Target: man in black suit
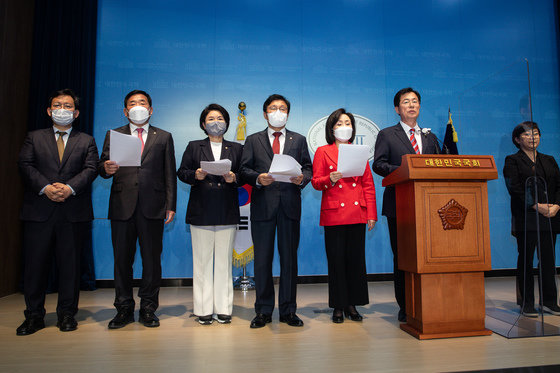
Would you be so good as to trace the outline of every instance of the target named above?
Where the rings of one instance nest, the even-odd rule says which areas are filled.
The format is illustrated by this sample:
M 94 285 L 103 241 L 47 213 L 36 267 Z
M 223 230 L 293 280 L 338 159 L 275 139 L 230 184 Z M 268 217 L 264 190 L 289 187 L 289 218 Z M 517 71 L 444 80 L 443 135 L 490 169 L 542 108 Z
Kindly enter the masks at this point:
M 71 89 L 65 89 L 54 92 L 50 97 L 47 112 L 53 123 L 52 127 L 30 132 L 26 138 L 20 153 L 19 164 L 25 187 L 23 207 L 21 213 L 21 219 L 24 223 L 23 249 L 24 253 L 24 292 L 26 304 L 25 320 L 21 326 L 17 328 L 17 335 L 29 335 L 45 327 L 44 320 L 45 310 L 44 306 L 46 289 L 52 257 L 56 258 L 59 274 L 57 314 L 58 318 L 57 325 L 61 331 L 72 331 L 78 328 L 74 317 L 78 309 L 80 270 L 80 255 L 88 223 L 94 219 L 91 198 L 91 185 L 97 174 L 98 151 L 93 137 L 72 128 L 72 123 L 79 115 L 79 99 Z
M 396 112 L 401 118 L 400 122 L 394 126 L 381 130 L 378 134 L 375 147 L 374 161 L 372 167 L 374 172 L 384 177 L 388 175 L 401 165 L 402 154 L 439 154 L 440 150 L 436 136 L 428 131 L 421 129 L 416 121 L 419 115 L 421 98 L 418 92 L 409 87 L 399 90 L 394 97 L 394 107 Z M 394 278 L 395 296 L 400 309 L 398 315 L 398 321 L 406 322 L 405 290 L 404 277 L 404 272 L 398 269 L 398 254 L 396 212 L 395 189 L 392 185 L 384 189 L 382 215 L 386 216 L 389 229 L 391 246 L 394 258 Z
M 106 135 L 98 169 L 103 178 L 113 177 L 109 205 L 108 217 L 111 221 L 112 240 L 114 252 L 115 300 L 114 304 L 118 313 L 107 326 L 111 329 L 118 329 L 134 321 L 133 276 L 133 265 L 137 239 L 139 242 L 143 268 L 142 279 L 138 294 L 141 299 L 139 317 L 139 321 L 147 327 L 159 327 L 159 320 L 155 314 L 159 304 L 158 299 L 161 277 L 161 262 L 163 227 L 174 219 L 176 207 L 176 191 L 175 156 L 173 140 L 170 133 L 150 125 L 149 120 L 153 111 L 151 97 L 145 91 L 135 90 L 127 94 L 124 100 L 124 113 L 130 123 L 114 130 L 118 132 L 139 137 L 142 145 L 141 167 L 121 167 L 110 159 L 110 130 Z
M 251 323 L 251 328 L 260 328 L 270 322 L 275 302 L 274 286 L 272 274 L 275 234 L 278 233 L 278 249 L 281 269 L 278 301 L 279 305 L 280 321 L 292 326 L 303 326 L 303 321 L 296 315 L 297 263 L 297 250 L 299 243 L 301 208 L 301 191 L 312 178 L 312 165 L 305 138 L 303 135 L 285 129 L 290 109 L 290 103 L 284 96 L 273 94 L 263 103 L 263 114 L 268 123 L 268 129 L 248 136 L 243 149 L 240 171 L 243 180 L 253 186 L 251 198 L 251 212 L 252 238 L 254 246 L 254 266 L 256 290 L 255 316 Z M 302 167 L 302 174 L 292 178 L 290 183 L 278 182 L 268 173 L 274 154 L 286 154 L 294 158 Z

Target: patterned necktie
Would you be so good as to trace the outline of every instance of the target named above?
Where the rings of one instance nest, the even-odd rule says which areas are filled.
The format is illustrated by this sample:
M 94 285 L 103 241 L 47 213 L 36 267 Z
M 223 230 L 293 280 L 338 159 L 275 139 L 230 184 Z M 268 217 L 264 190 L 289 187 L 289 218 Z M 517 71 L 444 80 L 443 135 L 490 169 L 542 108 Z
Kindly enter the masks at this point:
M 138 137 L 141 141 L 141 153 L 143 153 L 144 147 L 144 142 L 142 134 L 143 132 L 143 128 L 138 128 L 136 129 L 138 136 Z
M 64 143 L 63 136 L 67 134 L 66 132 L 60 131 L 56 131 L 56 134 L 58 134 L 57 145 L 59 160 L 62 161 L 63 156 L 65 147 Z
M 279 154 L 280 152 L 280 144 L 279 137 L 280 137 L 282 133 L 280 132 L 274 132 L 273 134 L 274 138 L 272 148 L 274 154 Z
M 410 141 L 416 153 L 416 154 L 420 154 L 420 153 L 419 149 L 418 144 L 415 137 L 415 131 L 412 127 L 412 129 L 410 129 Z

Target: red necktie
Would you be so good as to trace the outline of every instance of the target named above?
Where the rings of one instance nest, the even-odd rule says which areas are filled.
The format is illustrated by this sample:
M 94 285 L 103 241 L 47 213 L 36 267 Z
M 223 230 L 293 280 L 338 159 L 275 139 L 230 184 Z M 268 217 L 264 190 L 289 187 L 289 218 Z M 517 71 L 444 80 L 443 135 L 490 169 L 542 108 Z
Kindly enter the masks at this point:
M 410 141 L 416 153 L 416 154 L 420 154 L 420 153 L 419 149 L 418 144 L 415 137 L 415 131 L 412 127 L 412 129 L 410 129 Z
M 279 137 L 280 137 L 282 133 L 280 132 L 274 132 L 273 134 L 274 138 L 272 148 L 274 154 L 279 154 L 280 152 L 280 144 Z
M 143 128 L 138 128 L 136 129 L 137 131 L 138 137 L 141 141 L 141 153 L 143 152 L 144 148 L 144 142 L 142 134 L 143 132 Z

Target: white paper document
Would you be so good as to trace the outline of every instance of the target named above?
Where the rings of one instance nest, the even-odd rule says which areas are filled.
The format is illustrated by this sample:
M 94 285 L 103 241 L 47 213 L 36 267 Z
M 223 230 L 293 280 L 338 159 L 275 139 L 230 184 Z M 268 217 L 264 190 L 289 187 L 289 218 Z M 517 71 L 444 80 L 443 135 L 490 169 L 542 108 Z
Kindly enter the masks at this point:
M 288 155 L 282 154 L 274 154 L 274 156 L 270 168 L 268 172 L 275 180 L 281 182 L 291 182 L 290 179 L 292 177 L 296 177 L 302 174 L 301 165 L 292 157 Z
M 110 154 L 109 156 L 110 160 L 115 161 L 120 167 L 133 166 L 137 167 L 141 165 L 141 140 L 136 136 L 123 134 L 112 130 L 110 132 Z
M 369 167 L 368 163 L 369 151 L 369 145 L 364 145 L 340 144 L 339 147 L 337 171 L 342 173 L 343 177 L 352 177 L 363 176 L 366 167 Z
M 216 161 L 200 161 L 200 168 L 204 171 L 208 173 L 208 174 L 221 176 L 227 174 L 231 171 L 231 167 L 232 163 L 230 159 L 224 159 Z

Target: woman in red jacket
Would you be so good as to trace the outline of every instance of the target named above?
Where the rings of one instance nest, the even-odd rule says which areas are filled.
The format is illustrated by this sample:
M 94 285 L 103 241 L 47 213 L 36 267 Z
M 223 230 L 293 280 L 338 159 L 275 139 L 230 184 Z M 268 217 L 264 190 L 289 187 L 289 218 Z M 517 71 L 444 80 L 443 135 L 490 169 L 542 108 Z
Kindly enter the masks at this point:
M 323 192 L 321 206 L 320 225 L 324 227 L 329 279 L 329 307 L 334 308 L 332 319 L 333 323 L 343 323 L 344 315 L 354 321 L 361 321 L 362 317 L 357 311 L 355 306 L 369 304 L 365 257 L 365 228 L 367 223 L 368 230 L 372 230 L 377 219 L 375 192 L 373 180 L 369 164 L 364 164 L 364 175 L 357 177 L 345 177 L 337 171 L 338 145 L 352 143 L 356 132 L 354 116 L 341 108 L 333 112 L 327 120 L 325 130 L 327 145 L 318 148 L 315 154 L 313 164 L 313 178 L 311 182 L 314 188 Z

